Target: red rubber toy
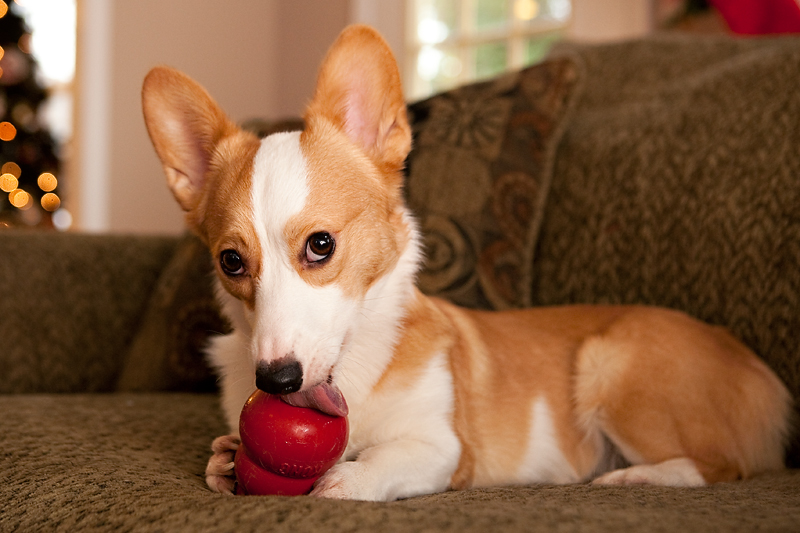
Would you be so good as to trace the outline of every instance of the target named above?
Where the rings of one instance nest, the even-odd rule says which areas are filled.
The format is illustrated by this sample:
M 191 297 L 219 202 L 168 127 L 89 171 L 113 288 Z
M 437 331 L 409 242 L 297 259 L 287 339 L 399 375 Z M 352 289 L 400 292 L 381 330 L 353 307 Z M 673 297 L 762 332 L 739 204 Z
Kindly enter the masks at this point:
M 347 418 L 331 416 L 314 409 L 289 405 L 276 396 L 258 390 L 247 400 L 240 416 L 240 428 L 241 444 L 235 455 L 234 466 L 237 482 L 236 495 L 300 495 L 309 493 L 317 479 L 337 462 L 344 452 L 348 438 Z

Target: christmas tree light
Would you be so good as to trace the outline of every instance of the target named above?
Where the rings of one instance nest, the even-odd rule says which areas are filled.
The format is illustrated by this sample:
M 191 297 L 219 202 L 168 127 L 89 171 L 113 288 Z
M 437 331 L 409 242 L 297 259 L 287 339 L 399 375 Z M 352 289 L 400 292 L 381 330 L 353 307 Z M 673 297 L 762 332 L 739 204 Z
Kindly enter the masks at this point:
M 37 75 L 37 62 L 30 52 L 31 35 L 26 25 L 19 5 L 0 0 L 0 191 L 0 228 L 24 225 L 52 227 L 51 214 L 62 204 L 58 194 L 59 181 L 56 177 L 60 166 L 57 146 L 49 131 L 43 126 L 38 116 L 39 108 L 48 96 L 47 89 L 41 84 Z

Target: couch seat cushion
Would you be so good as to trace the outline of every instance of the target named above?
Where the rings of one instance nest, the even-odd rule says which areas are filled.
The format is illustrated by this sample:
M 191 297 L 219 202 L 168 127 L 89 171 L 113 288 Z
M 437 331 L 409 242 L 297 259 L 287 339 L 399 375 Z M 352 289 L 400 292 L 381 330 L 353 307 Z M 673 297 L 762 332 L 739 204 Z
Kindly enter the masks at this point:
M 0 491 L 0 531 L 255 531 L 287 532 L 316 531 L 550 531 L 557 530 L 599 531 L 662 530 L 709 531 L 794 530 L 800 521 L 800 470 L 768 475 L 753 480 L 698 489 L 640 487 L 626 488 L 600 488 L 587 485 L 518 487 L 443 493 L 385 504 L 317 500 L 309 497 L 228 497 L 210 492 L 202 479 L 211 440 L 226 430 L 215 396 L 179 393 L 82 395 L 0 395 L 0 410 L 4 413 L 0 441 L 3 457 Z

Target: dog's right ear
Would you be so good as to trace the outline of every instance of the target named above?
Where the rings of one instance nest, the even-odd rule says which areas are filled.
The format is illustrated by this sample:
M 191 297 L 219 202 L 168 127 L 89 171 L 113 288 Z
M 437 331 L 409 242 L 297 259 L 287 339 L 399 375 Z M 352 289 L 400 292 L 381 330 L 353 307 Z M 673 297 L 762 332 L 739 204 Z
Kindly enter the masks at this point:
M 344 133 L 372 159 L 378 166 L 395 173 L 401 169 L 411 148 L 411 129 L 408 122 L 400 75 L 395 58 L 389 46 L 376 30 L 368 26 L 356 24 L 345 28 L 329 50 L 321 66 L 314 95 L 306 111 L 306 124 L 313 123 L 316 117 L 323 117 Z
M 191 211 L 198 205 L 205 178 L 215 147 L 221 139 L 234 133 L 237 129 L 202 86 L 184 74 L 174 69 L 161 66 L 151 70 L 145 78 L 142 91 L 142 101 L 145 120 L 149 135 L 163 166 L 169 187 L 180 206 L 186 211 Z

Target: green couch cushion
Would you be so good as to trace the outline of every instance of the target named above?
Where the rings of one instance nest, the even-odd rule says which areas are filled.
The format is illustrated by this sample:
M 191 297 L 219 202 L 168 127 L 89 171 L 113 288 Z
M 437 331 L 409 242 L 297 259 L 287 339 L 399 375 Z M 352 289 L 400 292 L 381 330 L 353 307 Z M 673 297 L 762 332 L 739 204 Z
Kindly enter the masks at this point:
M 0 393 L 45 392 L 88 392 L 113 390 L 116 377 L 122 366 L 121 356 L 133 334 L 158 276 L 172 254 L 175 244 L 175 238 L 67 234 L 5 230 L 0 233 L 0 377 Z
M 580 531 L 603 532 L 638 531 L 794 531 L 800 521 L 800 470 L 766 475 L 748 481 L 722 484 L 704 488 L 627 487 L 594 487 L 587 485 L 509 487 L 442 493 L 389 503 L 318 500 L 310 497 L 222 496 L 206 488 L 203 475 L 212 439 L 226 431 L 215 395 L 122 393 L 110 395 L 0 395 L 0 411 L 4 413 L 0 441 L 3 457 L 3 481 L 0 485 L 0 531 L 261 531 L 294 533 L 328 531 L 400 532 L 417 531 L 485 532 Z

